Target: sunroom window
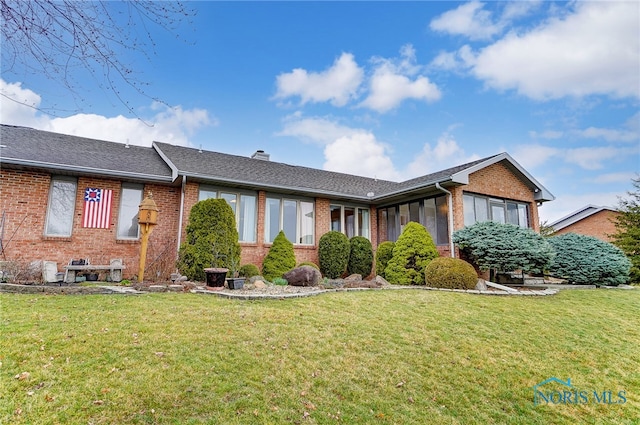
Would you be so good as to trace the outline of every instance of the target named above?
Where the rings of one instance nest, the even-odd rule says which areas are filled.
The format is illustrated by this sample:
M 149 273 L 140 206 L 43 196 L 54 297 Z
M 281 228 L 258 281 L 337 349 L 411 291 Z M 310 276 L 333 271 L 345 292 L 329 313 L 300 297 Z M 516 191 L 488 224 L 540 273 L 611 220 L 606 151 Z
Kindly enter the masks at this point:
M 333 204 L 330 207 L 331 225 L 330 230 L 341 232 L 345 234 L 349 238 L 356 236 L 361 236 L 370 239 L 370 210 L 366 208 Z
M 211 198 L 218 198 L 225 199 L 232 209 L 234 213 L 240 242 L 256 242 L 256 228 L 256 204 L 257 197 L 253 193 L 247 192 L 240 192 L 218 189 L 214 187 L 202 185 L 199 191 L 199 200 Z
M 465 227 L 479 222 L 492 221 L 503 223 L 508 223 L 520 226 L 525 228 L 529 227 L 528 212 L 528 204 L 520 202 L 497 198 L 487 197 L 479 195 L 465 193 L 463 196 L 464 220 Z
M 273 196 L 266 197 L 265 218 L 265 241 L 269 243 L 273 242 L 278 233 L 282 230 L 289 241 L 295 244 L 308 245 L 314 245 L 314 232 L 315 224 L 314 203 L 310 201 Z

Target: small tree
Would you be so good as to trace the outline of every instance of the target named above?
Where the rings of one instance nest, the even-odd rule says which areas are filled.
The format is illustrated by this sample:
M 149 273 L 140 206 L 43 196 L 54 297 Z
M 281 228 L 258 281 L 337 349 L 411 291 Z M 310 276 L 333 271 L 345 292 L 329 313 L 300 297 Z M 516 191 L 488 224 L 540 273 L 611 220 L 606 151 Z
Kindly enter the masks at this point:
M 349 259 L 350 247 L 348 237 L 339 231 L 330 231 L 321 236 L 318 249 L 320 272 L 326 277 L 333 279 L 340 277 L 346 271 Z
M 385 270 L 385 277 L 390 283 L 406 285 L 425 285 L 425 269 L 431 260 L 435 258 L 439 255 L 431 236 L 425 227 L 415 222 L 409 222 L 404 228 L 402 233 L 395 244 L 392 257 Z
M 283 274 L 295 267 L 296 261 L 293 245 L 286 237 L 283 231 L 280 231 L 274 240 L 266 256 L 263 261 L 263 275 L 267 280 L 272 281 L 276 278 L 282 278 Z
M 454 232 L 453 240 L 463 252 L 464 256 L 481 269 L 490 271 L 490 280 L 494 281 L 496 272 L 510 272 L 516 270 L 533 273 L 542 273 L 549 264 L 553 255 L 552 248 L 544 237 L 532 230 L 523 228 L 510 224 L 503 224 L 490 221 L 477 223 Z
M 360 236 L 354 236 L 349 241 L 350 247 L 350 251 L 347 269 L 348 274 L 359 274 L 364 277 L 368 276 L 371 272 L 373 264 L 373 251 L 371 242 L 367 238 Z
M 393 254 L 393 248 L 395 247 L 395 243 L 392 241 L 386 241 L 379 244 L 375 255 L 376 261 L 376 274 L 384 278 L 385 278 L 385 270 Z
M 612 243 L 623 251 L 627 256 L 631 262 L 632 266 L 630 272 L 630 282 L 636 284 L 640 284 L 640 177 L 631 180 L 635 191 L 628 192 L 630 199 L 620 199 L 618 209 L 620 214 L 616 216 L 614 222 L 616 229 L 616 233 L 612 235 Z
M 189 222 L 186 228 L 186 241 L 180 246 L 177 268 L 190 279 L 203 281 L 205 277 L 204 268 L 211 267 L 219 267 L 233 269 L 240 261 L 241 250 L 238 240 L 238 234 L 235 222 L 235 215 L 227 202 L 223 199 L 210 198 L 196 203 L 192 208 L 189 215 Z
M 582 284 L 600 284 L 616 286 L 627 282 L 629 277 L 630 262 L 621 250 L 612 244 L 593 237 L 570 233 L 548 238 L 556 253 L 549 269 L 552 275 L 568 279 L 569 283 Z

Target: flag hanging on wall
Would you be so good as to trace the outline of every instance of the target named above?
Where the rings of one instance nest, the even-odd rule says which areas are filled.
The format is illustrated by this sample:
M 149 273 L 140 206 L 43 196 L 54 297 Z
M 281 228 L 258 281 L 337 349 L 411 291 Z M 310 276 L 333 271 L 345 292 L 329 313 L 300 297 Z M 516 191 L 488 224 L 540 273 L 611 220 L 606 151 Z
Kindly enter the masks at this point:
M 104 228 L 108 229 L 110 226 L 111 208 L 112 200 L 112 190 L 99 189 L 95 188 L 87 188 L 85 191 L 84 201 L 83 222 L 83 227 L 88 228 Z

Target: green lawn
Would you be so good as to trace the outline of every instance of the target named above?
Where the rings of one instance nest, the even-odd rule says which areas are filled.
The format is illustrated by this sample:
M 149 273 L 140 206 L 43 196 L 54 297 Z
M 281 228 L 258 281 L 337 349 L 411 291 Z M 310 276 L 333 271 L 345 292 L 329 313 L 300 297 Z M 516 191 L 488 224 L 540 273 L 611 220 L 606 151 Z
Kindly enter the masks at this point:
M 569 290 L 550 297 L 497 297 L 433 291 L 406 290 L 333 293 L 309 298 L 247 302 L 193 294 L 151 294 L 139 296 L 55 296 L 0 294 L 0 423 L 31 424 L 410 424 L 631 424 L 640 422 L 640 291 L 608 290 Z M 534 385 L 550 377 L 570 379 L 575 391 L 587 394 L 587 403 L 534 404 Z M 617 392 L 624 391 L 625 403 L 598 403 L 592 392 L 612 391 L 612 402 L 621 401 Z M 545 386 L 548 391 L 563 391 L 562 385 L 552 383 Z

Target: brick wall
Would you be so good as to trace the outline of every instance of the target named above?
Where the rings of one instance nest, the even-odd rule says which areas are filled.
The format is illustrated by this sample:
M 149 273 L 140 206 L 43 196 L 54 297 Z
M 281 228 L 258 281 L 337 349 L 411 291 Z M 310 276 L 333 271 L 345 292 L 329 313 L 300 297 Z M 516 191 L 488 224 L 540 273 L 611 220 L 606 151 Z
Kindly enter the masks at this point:
M 113 179 L 78 177 L 71 237 L 45 236 L 45 228 L 51 176 L 43 173 L 2 169 L 0 173 L 0 210 L 5 213 L 5 225 L 3 241 L 4 251 L 4 260 L 25 263 L 37 260 L 56 261 L 60 272 L 71 258 L 88 258 L 92 264 L 109 264 L 110 259 L 121 258 L 125 264 L 124 278 L 130 278 L 138 274 L 139 254 L 139 240 L 116 240 L 117 224 L 120 201 L 121 181 Z M 175 263 L 175 240 L 179 203 L 179 189 L 168 186 L 148 184 L 145 188 L 145 193 L 151 190 L 160 209 L 159 222 L 150 237 L 147 259 L 147 269 L 152 264 L 155 274 L 159 271 L 166 276 L 173 270 Z M 113 200 L 109 229 L 82 228 L 82 221 L 84 190 L 87 186 L 113 190 Z M 164 260 L 163 256 L 170 252 L 173 263 Z
M 575 233 L 583 235 L 592 236 L 607 242 L 611 242 L 611 238 L 607 236 L 616 233 L 616 229 L 613 221 L 620 213 L 610 210 L 603 210 L 562 229 L 555 233 L 557 235 L 568 233 Z

